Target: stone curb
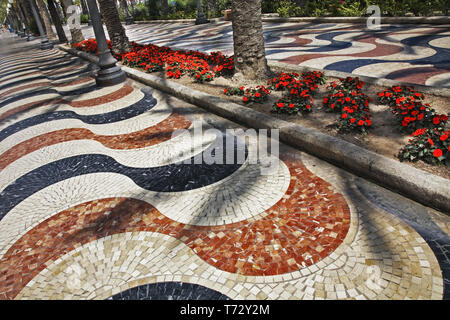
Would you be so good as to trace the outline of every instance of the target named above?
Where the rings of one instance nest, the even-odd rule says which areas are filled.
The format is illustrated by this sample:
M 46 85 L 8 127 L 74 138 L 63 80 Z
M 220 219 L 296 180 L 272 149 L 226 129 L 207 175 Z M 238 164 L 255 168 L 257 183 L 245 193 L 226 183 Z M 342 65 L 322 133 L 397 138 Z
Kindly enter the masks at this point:
M 365 24 L 368 17 L 290 17 L 290 18 L 263 16 L 262 18 L 262 22 L 273 23 L 299 23 L 303 22 L 314 23 L 346 23 Z M 382 16 L 380 20 L 380 24 L 434 24 L 438 25 L 443 24 L 450 24 L 450 16 L 416 17 L 388 17 Z M 175 19 L 173 20 L 155 20 L 135 21 L 135 24 L 173 23 L 194 23 L 196 19 Z M 224 21 L 226 21 L 224 17 L 214 18 L 208 19 L 213 23 Z
M 305 66 L 301 66 L 273 61 L 268 61 L 268 65 L 271 67 L 278 68 L 292 72 L 300 73 L 314 70 L 323 72 L 325 76 L 332 77 L 340 78 L 353 77 L 358 77 L 364 82 L 376 85 L 388 87 L 398 85 L 412 86 L 416 89 L 424 93 L 432 94 L 438 96 L 446 97 L 450 97 L 450 89 L 412 83 L 402 81 L 398 81 L 382 78 L 377 78 L 373 77 L 354 74 L 345 72 L 315 68 Z
M 256 129 L 279 129 L 279 136 L 281 141 L 340 167 L 389 189 L 393 190 L 427 206 L 442 210 L 445 214 L 450 214 L 450 180 L 423 171 L 365 149 L 348 142 L 305 127 L 272 117 L 268 115 L 206 93 L 195 90 L 171 81 L 124 66 L 122 66 L 128 77 L 205 109 L 228 119 Z M 98 58 L 86 53 L 60 45 L 60 49 L 95 63 Z

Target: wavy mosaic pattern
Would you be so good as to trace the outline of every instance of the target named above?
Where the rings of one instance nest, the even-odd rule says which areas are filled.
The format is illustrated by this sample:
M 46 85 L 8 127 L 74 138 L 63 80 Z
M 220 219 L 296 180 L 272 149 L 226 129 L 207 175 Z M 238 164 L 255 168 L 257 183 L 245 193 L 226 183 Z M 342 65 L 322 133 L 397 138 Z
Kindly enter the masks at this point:
M 391 209 L 388 194 L 372 192 L 367 196 L 367 182 L 361 183 L 337 169 L 282 145 L 277 165 L 269 174 L 262 174 L 262 163 L 250 163 L 250 149 L 236 137 L 219 130 L 208 130 L 201 139 L 191 139 L 195 120 L 201 119 L 207 128 L 212 128 L 206 114 L 154 90 L 137 88 L 132 82 L 107 88 L 96 88 L 93 80 L 86 72 L 89 68 L 55 50 L 44 53 L 36 51 L 14 57 L 0 57 L 0 299 L 316 299 L 404 299 L 442 299 L 448 291 L 448 278 L 443 261 L 450 223 L 445 218 L 439 223 L 441 234 L 437 240 Z M 327 35 L 273 39 L 281 47 L 293 42 L 317 45 L 309 54 L 322 55 L 334 48 L 341 53 L 358 54 L 354 44 L 348 44 L 350 36 L 329 25 L 315 27 L 331 33 Z M 194 159 L 212 156 L 224 160 L 229 150 L 245 152 L 244 163 L 226 164 L 201 162 L 196 165 Z M 196 36 L 196 42 L 210 34 L 215 42 L 226 23 L 212 26 L 203 26 Z M 186 25 L 178 40 L 188 42 L 196 27 Z M 371 48 L 364 58 L 376 55 L 377 39 L 361 40 Z M 370 275 L 375 266 L 381 275 L 374 288 Z M 393 44 L 390 48 L 390 55 L 401 53 Z M 137 32 L 149 26 L 133 26 Z M 395 201 L 403 209 L 402 199 Z M 55 58 L 58 64 L 46 63 Z
M 267 59 L 307 67 L 347 72 L 361 75 L 405 81 L 417 84 L 450 87 L 450 27 L 445 25 L 439 26 L 415 25 L 382 25 L 380 30 L 368 30 L 365 25 L 325 23 L 320 24 L 314 23 L 263 23 Z M 198 26 L 190 24 L 174 23 L 126 26 L 127 34 L 131 40 L 141 43 L 150 43 L 191 50 L 210 51 L 221 51 L 227 54 L 233 54 L 231 22 L 219 22 Z M 83 33 L 89 36 L 93 35 L 91 30 L 84 28 Z

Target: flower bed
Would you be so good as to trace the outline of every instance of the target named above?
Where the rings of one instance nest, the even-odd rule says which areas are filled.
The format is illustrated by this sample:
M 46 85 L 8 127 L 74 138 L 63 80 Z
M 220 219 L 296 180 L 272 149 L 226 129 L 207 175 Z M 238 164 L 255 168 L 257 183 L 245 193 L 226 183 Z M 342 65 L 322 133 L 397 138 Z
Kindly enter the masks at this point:
M 217 95 L 234 102 L 249 106 L 256 111 L 273 114 L 278 118 L 316 129 L 392 158 L 413 161 L 412 165 L 435 174 L 450 178 L 450 172 L 443 167 L 428 167 L 424 162 L 433 165 L 444 163 L 448 152 L 448 139 L 443 140 L 448 134 L 446 123 L 449 103 L 445 98 L 438 98 L 440 111 L 435 111 L 425 100 L 425 96 L 410 87 L 394 87 L 386 89 L 372 84 L 366 85 L 357 78 L 335 79 L 326 86 L 326 79 L 322 73 L 317 71 L 300 74 L 281 71 L 262 85 L 250 82 L 235 88 L 236 83 L 231 78 L 221 77 L 233 74 L 233 58 L 217 53 L 206 54 L 196 51 L 179 51 L 166 47 L 160 47 L 149 44 L 145 46 L 133 43 L 133 51 L 115 56 L 124 64 L 148 72 L 156 72 L 158 76 L 171 78 L 184 85 L 210 94 Z M 75 44 L 75 48 L 93 53 L 97 51 L 95 42 L 90 39 L 82 44 Z M 416 131 L 425 123 L 428 130 L 418 136 Z M 372 100 L 369 96 L 377 96 L 380 105 L 369 105 Z M 314 106 L 314 100 L 323 101 L 322 106 Z M 416 133 L 408 142 L 406 134 Z M 211 81 L 213 85 L 205 85 L 204 81 Z M 420 112 L 424 113 L 422 122 Z M 297 114 L 304 114 L 298 118 Z M 383 106 L 388 105 L 389 109 Z
M 199 82 L 212 81 L 215 76 L 220 76 L 233 74 L 234 70 L 234 56 L 228 57 L 219 52 L 214 52 L 207 54 L 197 51 L 174 50 L 168 47 L 160 47 L 152 44 L 142 45 L 135 42 L 131 42 L 132 50 L 128 52 L 113 55 L 117 60 L 130 67 L 139 67 L 150 73 L 157 72 L 165 70 L 167 78 L 178 79 L 187 73 L 194 81 Z M 75 49 L 98 54 L 96 39 L 90 39 L 72 45 Z
M 380 103 L 384 103 L 389 105 L 399 124 L 402 131 L 412 133 L 412 139 L 409 139 L 408 144 L 400 150 L 398 156 L 400 160 L 416 161 L 421 160 L 431 164 L 439 164 L 445 162 L 450 147 L 448 138 L 449 132 L 445 127 L 448 120 L 448 116 L 444 114 L 439 114 L 428 104 L 423 102 L 425 95 L 416 91 L 413 87 L 403 86 L 394 86 L 377 94 Z

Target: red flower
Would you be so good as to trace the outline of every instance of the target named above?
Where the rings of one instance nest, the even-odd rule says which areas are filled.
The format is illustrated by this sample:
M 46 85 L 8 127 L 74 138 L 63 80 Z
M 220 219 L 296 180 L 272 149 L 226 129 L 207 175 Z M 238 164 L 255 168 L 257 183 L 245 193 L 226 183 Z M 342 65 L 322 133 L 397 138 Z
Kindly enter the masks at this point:
M 224 94 L 226 94 L 227 93 L 227 89 L 225 88 L 224 90 Z
M 344 118 L 345 120 L 348 116 L 348 114 L 344 113 L 342 115 L 343 120 Z
M 248 98 L 245 96 L 244 95 L 243 100 L 244 102 L 248 102 Z
M 359 126 L 363 126 L 364 125 L 364 121 L 363 120 L 359 120 L 358 123 Z
M 445 141 L 448 137 L 449 136 L 445 134 L 441 136 L 440 135 L 440 140 L 443 141 Z
M 310 109 L 311 107 L 312 106 L 308 104 L 307 106 L 306 104 L 306 109 Z
M 427 138 L 428 143 L 432 146 L 434 146 L 434 144 L 433 140 L 432 140 L 429 138 Z
M 289 104 L 289 108 L 294 108 L 294 104 L 290 103 L 292 104 Z
M 280 102 L 276 105 L 280 108 L 283 108 L 284 107 L 284 103 Z
M 255 95 L 255 97 L 259 97 L 262 95 L 258 92 L 256 92 Z
M 355 123 L 356 119 L 355 118 L 351 118 L 350 121 L 351 123 Z
M 433 120 L 433 124 L 437 125 L 438 124 L 440 123 L 440 118 L 438 117 L 434 117 Z
M 436 149 L 435 151 L 434 149 L 433 155 L 438 158 L 442 156 L 443 153 L 441 149 Z

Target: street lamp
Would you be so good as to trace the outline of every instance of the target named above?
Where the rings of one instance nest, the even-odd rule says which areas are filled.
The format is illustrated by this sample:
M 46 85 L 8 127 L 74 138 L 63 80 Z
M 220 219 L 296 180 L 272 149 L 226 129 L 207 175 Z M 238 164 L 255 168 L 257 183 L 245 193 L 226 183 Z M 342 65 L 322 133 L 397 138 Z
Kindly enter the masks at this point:
M 41 38 L 41 44 L 40 46 L 41 50 L 53 49 L 53 44 L 49 41 L 43 28 L 42 23 L 39 16 L 37 12 L 36 4 L 35 4 L 34 0 L 28 0 L 32 10 L 32 13 L 36 22 Z
M 106 38 L 97 5 L 95 0 L 87 0 L 88 6 L 92 21 L 95 36 L 97 43 L 99 55 L 99 65 L 100 69 L 96 77 L 96 82 L 98 86 L 109 86 L 113 85 L 118 84 L 126 80 L 126 74 L 120 67 L 116 65 L 117 60 L 113 57 L 110 50 L 107 45 Z
M 197 17 L 195 23 L 196 25 L 201 24 L 209 23 L 210 21 L 206 19 L 204 14 L 202 8 L 201 0 L 197 0 Z
M 127 1 L 125 0 L 120 0 L 122 1 L 122 5 L 123 5 L 126 17 L 125 19 L 126 21 L 126 25 L 134 24 L 133 18 L 131 16 L 128 9 Z
M 24 28 L 23 18 L 20 14 L 19 10 L 17 9 L 18 10 L 14 10 L 14 12 L 16 15 L 19 26 L 18 28 L 18 32 L 17 34 L 21 37 L 25 37 L 25 26 Z M 8 5 L 11 9 L 13 6 L 13 0 L 8 0 Z M 21 29 L 24 30 L 24 31 L 21 31 Z

